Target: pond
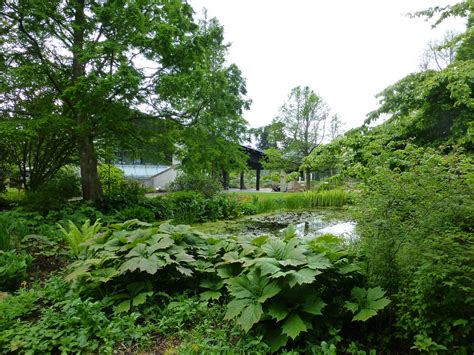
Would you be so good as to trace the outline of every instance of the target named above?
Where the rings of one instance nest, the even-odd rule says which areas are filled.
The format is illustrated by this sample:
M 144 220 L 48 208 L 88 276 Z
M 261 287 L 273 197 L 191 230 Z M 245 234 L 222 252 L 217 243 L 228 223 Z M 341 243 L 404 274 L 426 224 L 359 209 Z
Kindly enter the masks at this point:
M 281 212 L 257 216 L 252 216 L 236 221 L 229 221 L 203 224 L 199 229 L 209 234 L 218 235 L 248 235 L 277 234 L 292 224 L 295 227 L 297 235 L 301 237 L 311 239 L 316 236 L 328 233 L 342 237 L 348 241 L 353 240 L 358 238 L 355 228 L 357 224 L 348 217 L 347 211 L 341 210 L 333 210 L 326 209 L 324 210 L 301 211 Z

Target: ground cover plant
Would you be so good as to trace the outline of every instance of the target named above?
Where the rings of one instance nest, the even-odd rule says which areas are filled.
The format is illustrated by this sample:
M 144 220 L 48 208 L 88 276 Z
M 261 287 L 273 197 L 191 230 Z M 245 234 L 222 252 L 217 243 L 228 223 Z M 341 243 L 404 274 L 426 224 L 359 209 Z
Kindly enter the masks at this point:
M 179 319 L 179 309 L 187 309 L 186 301 L 167 303 L 170 298 L 189 292 L 197 294 L 200 307 L 220 307 L 225 310 L 224 323 L 232 320 L 224 332 L 236 332 L 242 338 L 260 336 L 259 341 L 252 340 L 255 349 L 303 348 L 309 346 L 300 335 L 307 332 L 323 342 L 336 327 L 342 331 L 353 321 L 365 321 L 389 303 L 381 290 L 366 288 L 365 279 L 356 260 L 345 252 L 340 239 L 327 237 L 309 243 L 296 237 L 293 228 L 279 236 L 241 237 L 216 239 L 194 231 L 188 226 L 163 224 L 155 226 L 135 220 L 122 223 L 104 226 L 93 236 L 88 235 L 92 225 L 71 228 L 69 233 L 83 233 L 80 252 L 74 254 L 78 259 L 68 266 L 68 275 L 55 281 L 62 299 L 41 310 L 40 321 L 34 324 L 37 335 L 33 340 L 28 330 L 27 310 L 4 321 L 10 326 L 0 334 L 0 343 L 5 351 L 47 351 L 55 349 L 63 351 L 110 351 L 111 347 L 119 342 L 118 334 L 126 329 L 130 335 L 122 340 L 131 344 L 147 332 L 164 330 Z M 167 305 L 165 309 L 174 309 L 175 317 L 167 322 L 159 317 L 160 305 Z M 3 307 L 12 307 L 21 300 L 26 290 L 4 301 Z M 376 298 L 353 297 L 361 293 L 376 294 Z M 338 297 L 334 297 L 329 285 L 338 289 Z M 46 298 L 48 293 L 40 288 L 37 292 Z M 53 329 L 64 336 L 56 339 Z M 159 323 L 151 321 L 155 316 Z

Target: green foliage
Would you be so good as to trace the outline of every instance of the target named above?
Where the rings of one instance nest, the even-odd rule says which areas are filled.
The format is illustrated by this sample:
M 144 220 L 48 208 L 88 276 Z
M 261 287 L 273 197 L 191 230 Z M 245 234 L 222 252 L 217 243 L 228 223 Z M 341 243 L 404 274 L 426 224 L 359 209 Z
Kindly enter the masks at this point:
M 351 263 L 339 249 L 328 245 L 325 239 L 314 239 L 309 246 L 294 236 L 294 232 L 288 230 L 281 239 L 267 236 L 237 240 L 237 247 L 222 256 L 223 262 L 217 264 L 217 272 L 222 277 L 227 278 L 226 283 L 231 299 L 227 306 L 226 319 L 237 319 L 237 323 L 246 331 L 257 326 L 264 326 L 266 338 L 274 351 L 292 339 L 297 339 L 302 333 L 314 331 L 318 334 L 328 332 L 331 315 L 324 312 L 326 308 L 342 315 L 344 302 L 349 296 L 350 286 L 357 279 L 358 267 L 349 267 Z M 332 261 L 327 257 L 325 252 L 319 253 L 321 247 L 331 250 Z M 338 288 L 340 293 L 329 295 L 328 290 Z M 240 272 L 233 277 L 237 264 Z M 384 306 L 379 303 L 380 309 Z
M 91 352 L 112 353 L 115 343 L 128 343 L 139 338 L 144 330 L 135 324 L 138 314 L 131 314 L 109 319 L 102 309 L 103 307 L 100 302 L 76 299 L 61 306 L 44 308 L 41 312 L 41 318 L 34 324 L 24 321 L 20 321 L 13 323 L 11 328 L 4 330 L 0 334 L 0 345 L 6 352 L 20 352 L 43 353 L 55 350 L 63 352 Z
M 247 208 L 245 212 L 242 202 L 234 196 L 229 194 L 217 194 L 209 198 L 205 198 L 202 194 L 196 192 L 186 191 L 170 193 L 163 197 L 157 197 L 150 200 L 149 204 L 157 219 L 162 220 L 172 219 L 174 223 L 185 223 L 189 224 L 201 222 L 225 219 L 232 219 L 242 216 L 244 212 L 248 213 L 253 211 L 252 207 Z
M 262 194 L 252 195 L 252 201 L 247 203 L 253 205 L 256 213 L 262 213 L 285 209 L 293 210 L 304 209 L 310 209 L 324 207 L 341 207 L 348 204 L 352 204 L 355 199 L 356 193 L 338 189 L 323 191 L 310 191 L 299 193 L 288 193 Z
M 25 196 L 21 201 L 21 205 L 26 209 L 39 212 L 46 213 L 51 210 L 57 210 L 63 207 L 69 199 L 80 196 L 80 178 L 74 170 L 64 168 L 58 172 L 55 176 L 34 190 L 28 191 Z
M 121 220 L 126 220 L 137 219 L 141 221 L 153 223 L 156 220 L 154 212 L 148 208 L 144 206 L 132 206 L 134 207 L 129 207 L 119 211 L 119 216 Z
M 204 215 L 204 208 L 206 201 L 202 194 L 195 192 L 186 192 L 177 192 L 170 195 L 166 198 L 172 206 L 173 216 L 173 220 L 177 223 L 183 223 L 190 224 L 198 222 L 202 220 Z
M 230 219 L 234 219 L 239 217 L 244 214 L 243 207 L 239 200 L 235 197 L 231 195 L 225 194 L 218 194 L 211 198 L 206 200 L 205 207 L 205 218 L 203 221 L 209 220 L 209 221 Z M 248 209 L 246 212 L 249 213 Z
M 99 154 L 116 148 L 129 149 L 144 148 L 148 143 L 166 148 L 178 141 L 189 150 L 194 162 L 214 164 L 225 161 L 227 167 L 238 156 L 240 139 L 245 130 L 245 122 L 241 113 L 249 104 L 245 98 L 245 82 L 236 64 L 227 65 L 225 59 L 227 46 L 224 42 L 223 30 L 216 20 L 195 22 L 190 4 L 177 1 L 162 3 L 149 0 L 125 6 L 114 3 L 71 3 L 64 1 L 50 3 L 36 2 L 26 6 L 17 1 L 1 3 L 1 12 L 5 15 L 3 26 L 11 30 L 0 33 L 0 47 L 7 64 L 2 67 L 4 76 L 0 99 L 5 105 L 0 118 L 2 137 L 7 133 L 22 137 L 12 141 L 42 153 L 38 165 L 49 166 L 48 157 L 54 155 L 53 164 L 56 169 L 76 158 L 80 161 L 84 199 L 98 201 L 101 190 L 96 168 Z M 208 148 L 207 153 L 215 153 L 222 159 L 209 159 L 209 155 L 200 155 L 200 148 Z M 151 113 L 137 111 L 137 102 L 153 108 Z M 61 56 L 49 56 L 50 46 L 54 41 Z M 150 62 L 155 69 L 154 73 L 147 73 Z M 233 147 L 231 155 L 221 148 Z M 139 53 L 143 60 L 137 60 L 133 53 Z
M 94 224 L 91 225 L 90 221 L 86 220 L 80 228 L 76 226 L 73 222 L 69 220 L 68 227 L 68 231 L 62 226 L 58 224 L 58 227 L 62 233 L 69 247 L 76 258 L 80 258 L 79 257 L 82 251 L 83 252 L 84 248 L 82 244 L 93 238 L 99 231 L 101 227 L 100 220 L 96 220 Z
M 22 237 L 29 233 L 29 229 L 27 225 L 27 221 L 24 219 L 17 219 L 15 215 L 7 212 L 8 213 L 0 213 L 0 250 L 9 250 L 13 248 L 18 244 Z
M 365 321 L 372 317 L 376 315 L 378 311 L 386 307 L 390 302 L 388 298 L 384 297 L 385 293 L 380 287 L 370 288 L 366 290 L 358 287 L 352 288 L 351 295 L 353 296 L 354 302 L 346 302 L 345 307 L 349 310 L 354 314 L 355 314 L 353 320 Z
M 296 181 L 298 180 L 300 176 L 299 172 L 293 172 L 286 175 L 285 180 L 287 183 L 292 181 Z
M 468 346 L 472 325 L 465 311 L 474 307 L 473 299 L 470 294 L 473 271 L 472 265 L 473 251 L 472 216 L 474 212 L 472 183 L 473 179 L 472 159 L 458 152 L 442 155 L 432 149 L 408 146 L 404 149 L 384 156 L 385 160 L 373 171 L 357 208 L 357 217 L 364 252 L 368 259 L 368 275 L 370 280 L 388 290 L 390 297 L 394 298 L 393 307 L 397 316 L 396 324 L 401 338 L 413 343 L 418 335 L 431 338 L 436 344 L 450 348 Z
M 111 225 L 109 231 L 98 235 L 84 244 L 87 249 L 82 258 L 71 265 L 71 272 L 66 279 L 76 281 L 76 285 L 81 293 L 97 294 L 106 290 L 115 290 L 115 294 L 107 300 L 112 304 L 117 304 L 118 310 L 127 310 L 131 307 L 141 305 L 150 294 L 148 292 L 152 291 L 150 280 L 160 280 L 162 287 L 182 278 L 187 278 L 194 274 L 195 260 L 195 249 L 204 242 L 186 226 L 172 226 L 164 223 L 158 227 L 152 227 L 148 224 L 134 220 L 123 223 Z M 131 230 L 139 226 L 148 228 Z M 126 290 L 122 289 L 126 284 Z
M 179 339 L 180 343 L 173 350 L 179 353 L 247 353 L 252 352 L 262 353 L 268 350 L 268 346 L 262 341 L 261 337 L 254 336 L 246 333 L 238 326 L 233 322 L 224 320 L 225 309 L 225 305 L 218 303 L 210 303 L 203 301 L 196 296 L 187 293 L 171 297 L 166 301 L 164 306 L 160 307 L 159 318 L 152 328 L 161 334 Z
M 354 267 L 350 258 L 341 248 L 341 241 L 327 236 L 314 240 L 309 244 L 295 236 L 294 231 L 289 230 L 280 237 L 261 236 L 253 237 L 211 238 L 198 234 L 186 226 L 173 226 L 166 224 L 154 227 L 134 220 L 119 224 L 111 225 L 108 230 L 85 243 L 87 251 L 81 254 L 82 258 L 71 265 L 67 280 L 73 281 L 72 290 L 79 295 L 100 298 L 105 305 L 113 306 L 116 312 L 138 311 L 146 305 L 148 300 L 159 296 L 164 292 L 188 289 L 203 289 L 201 300 L 220 299 L 228 292 L 230 300 L 226 307 L 225 319 L 235 319 L 245 332 L 256 327 L 265 332 L 267 340 L 276 350 L 291 339 L 298 340 L 301 333 L 314 331 L 319 334 L 328 333 L 332 321 L 345 322 L 344 302 L 349 300 L 351 289 L 363 280 L 358 267 Z M 188 319 L 190 310 L 195 314 L 201 308 L 188 306 L 182 303 L 170 303 L 169 308 L 175 308 L 176 317 L 162 324 L 163 329 L 169 331 L 184 324 L 182 319 Z M 370 296 L 364 306 L 376 310 L 383 308 L 379 298 Z M 336 297 L 330 290 L 335 288 L 339 289 Z M 377 309 L 371 301 L 379 301 Z M 331 314 L 323 313 L 326 308 L 331 310 Z
M 197 174 L 185 173 L 177 176 L 177 177 L 169 186 L 170 191 L 190 191 L 199 193 L 203 195 L 204 197 L 209 198 L 213 196 L 222 189 L 221 184 L 210 176 L 202 174 Z
M 297 169 L 299 164 L 299 160 L 294 157 L 292 153 L 287 153 L 275 147 L 271 147 L 264 150 L 265 158 L 262 163 L 263 167 L 270 170 L 276 170 L 293 171 Z
M 125 179 L 124 172 L 120 169 L 113 165 L 109 164 L 102 164 L 97 167 L 100 182 L 103 187 L 105 194 L 109 195 L 122 193 L 125 188 L 127 184 L 127 180 Z
M 21 282 L 25 280 L 26 275 L 28 267 L 32 260 L 31 256 L 25 253 L 19 254 L 14 251 L 0 251 L 0 291 L 7 291 L 14 290 L 19 287 Z

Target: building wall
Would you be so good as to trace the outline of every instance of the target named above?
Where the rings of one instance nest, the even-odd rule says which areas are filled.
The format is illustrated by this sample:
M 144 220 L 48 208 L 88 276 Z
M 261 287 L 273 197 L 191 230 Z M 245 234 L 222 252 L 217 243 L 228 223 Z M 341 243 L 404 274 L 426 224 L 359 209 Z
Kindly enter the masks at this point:
M 154 176 L 149 179 L 151 187 L 156 188 L 166 188 L 169 183 L 173 181 L 174 181 L 178 174 L 178 172 L 175 166 L 171 166 L 170 168 L 164 171 L 159 174 Z

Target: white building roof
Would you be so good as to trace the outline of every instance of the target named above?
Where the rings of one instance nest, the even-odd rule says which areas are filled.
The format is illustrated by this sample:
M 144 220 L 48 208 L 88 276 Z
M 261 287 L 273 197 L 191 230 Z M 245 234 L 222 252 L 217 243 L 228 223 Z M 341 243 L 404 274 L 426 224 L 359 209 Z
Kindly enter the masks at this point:
M 169 166 L 159 165 L 127 165 L 117 164 L 116 167 L 120 169 L 124 172 L 125 177 L 131 177 L 137 179 L 144 179 L 149 178 L 158 174 L 170 168 Z

